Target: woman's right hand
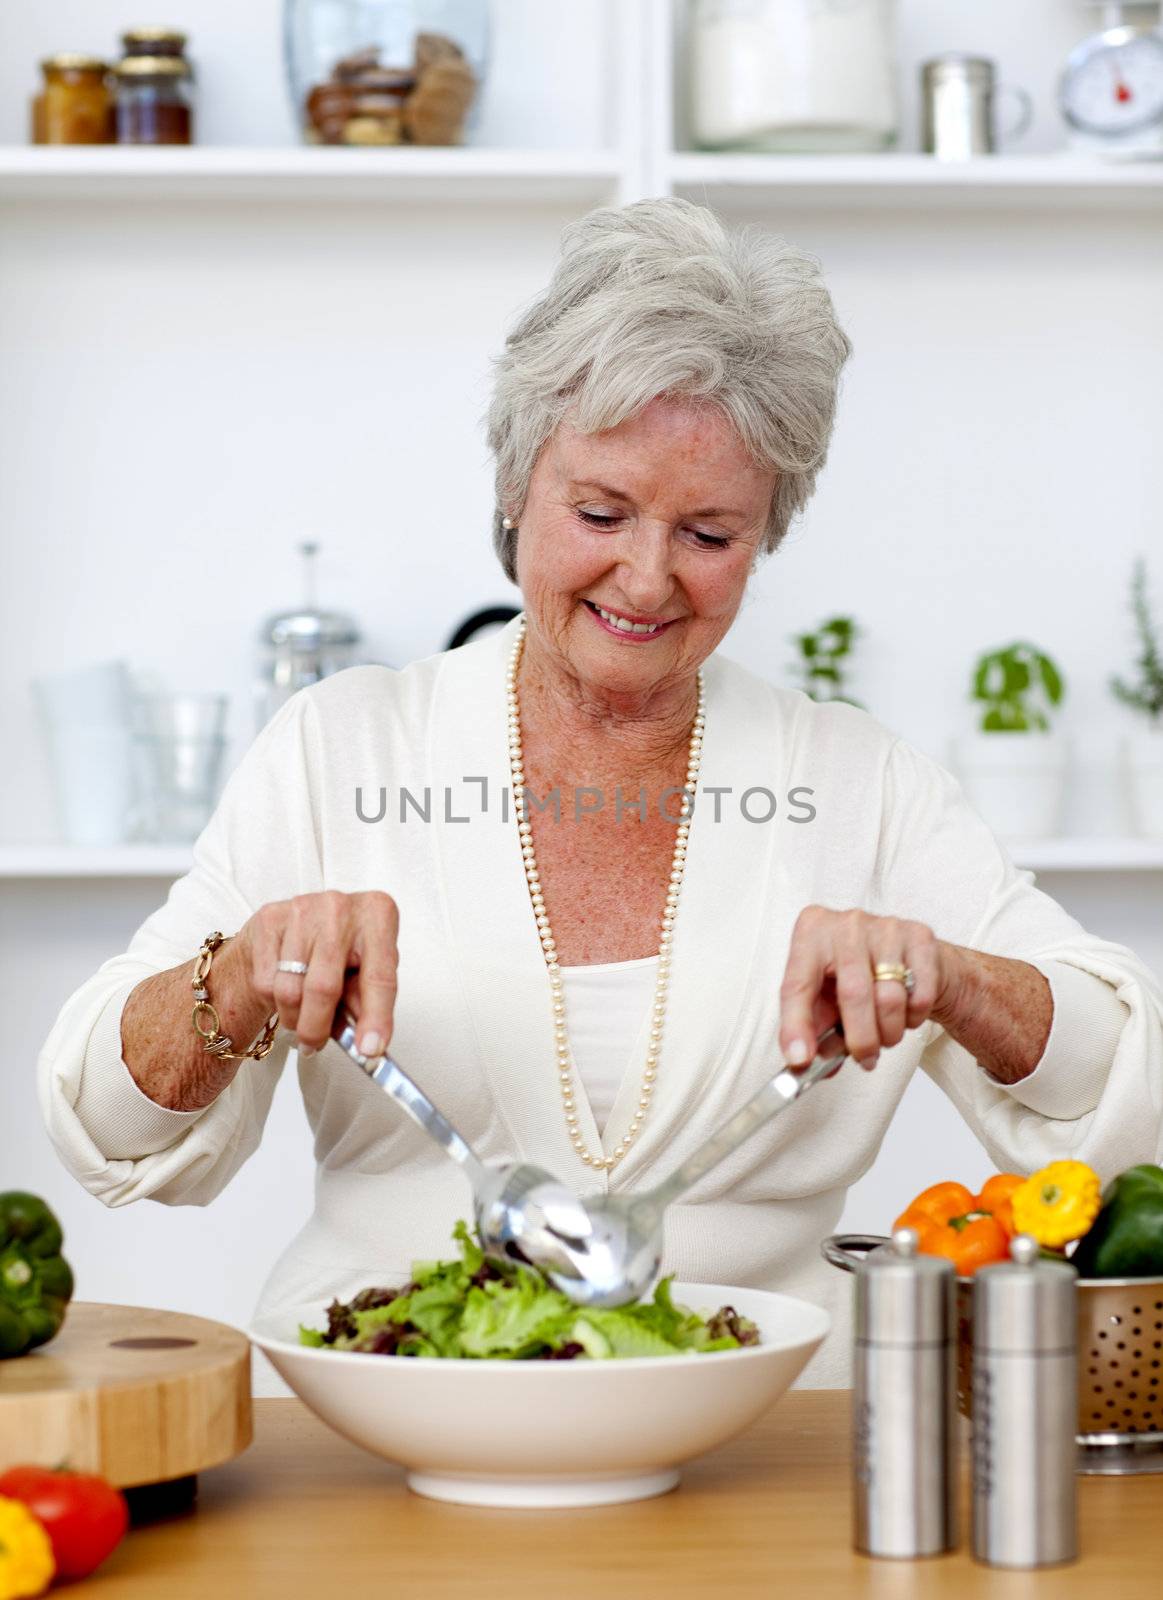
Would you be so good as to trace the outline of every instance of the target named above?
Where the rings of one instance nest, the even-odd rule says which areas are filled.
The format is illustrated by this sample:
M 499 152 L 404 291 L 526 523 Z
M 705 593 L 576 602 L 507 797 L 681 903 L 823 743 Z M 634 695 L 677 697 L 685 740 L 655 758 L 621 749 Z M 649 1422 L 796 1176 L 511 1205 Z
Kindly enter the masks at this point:
M 255 993 L 262 998 L 269 1014 L 277 1010 L 280 1025 L 296 1034 L 300 1056 L 320 1050 L 343 1022 L 341 1006 L 359 1023 L 357 1041 L 360 1052 L 372 1058 L 386 1051 L 392 1034 L 398 963 L 398 908 L 389 894 L 377 891 L 348 894 L 326 891 L 265 904 L 246 922 L 237 936 Z M 306 963 L 305 975 L 277 971 L 279 960 Z

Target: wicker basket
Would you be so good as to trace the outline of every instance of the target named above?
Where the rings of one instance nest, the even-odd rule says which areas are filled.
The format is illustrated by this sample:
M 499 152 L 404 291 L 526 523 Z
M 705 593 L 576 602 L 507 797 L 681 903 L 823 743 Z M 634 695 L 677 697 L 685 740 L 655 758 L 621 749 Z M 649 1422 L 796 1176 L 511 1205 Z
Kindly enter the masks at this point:
M 1163 1278 L 1077 1280 L 1079 1386 L 1077 1435 L 1080 1472 L 1093 1473 L 1163 1472 Z M 972 1415 L 972 1278 L 957 1278 L 958 1357 L 958 1405 L 964 1416 Z M 866 1253 L 889 1242 L 885 1236 L 835 1235 L 825 1240 L 821 1251 L 830 1263 L 851 1273 Z

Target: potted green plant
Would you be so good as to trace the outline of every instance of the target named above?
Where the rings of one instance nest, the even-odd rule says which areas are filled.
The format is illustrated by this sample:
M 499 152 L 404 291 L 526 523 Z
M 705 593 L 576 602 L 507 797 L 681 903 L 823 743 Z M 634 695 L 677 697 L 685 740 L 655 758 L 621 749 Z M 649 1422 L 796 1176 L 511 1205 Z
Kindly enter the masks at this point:
M 954 760 L 971 801 L 1002 838 L 1027 840 L 1052 836 L 1059 830 L 1068 756 L 1066 741 L 1051 728 L 1052 715 L 1064 698 L 1065 686 L 1061 671 L 1047 654 L 1029 643 L 1020 641 L 983 653 L 974 666 L 969 697 L 979 712 L 978 728 L 958 741 Z
M 1141 557 L 1135 563 L 1132 580 L 1132 610 L 1138 650 L 1134 663 L 1135 675 L 1129 681 L 1115 674 L 1109 682 L 1112 694 L 1138 716 L 1142 729 L 1124 737 L 1123 754 L 1132 822 L 1138 834 L 1155 836 L 1163 834 L 1163 650 L 1148 600 L 1146 560 Z
M 860 703 L 844 692 L 846 664 L 861 630 L 853 618 L 840 616 L 824 621 L 816 631 L 791 636 L 800 654 L 791 669 L 801 680 L 799 686 L 812 699 L 819 702 L 838 700 L 861 708 Z

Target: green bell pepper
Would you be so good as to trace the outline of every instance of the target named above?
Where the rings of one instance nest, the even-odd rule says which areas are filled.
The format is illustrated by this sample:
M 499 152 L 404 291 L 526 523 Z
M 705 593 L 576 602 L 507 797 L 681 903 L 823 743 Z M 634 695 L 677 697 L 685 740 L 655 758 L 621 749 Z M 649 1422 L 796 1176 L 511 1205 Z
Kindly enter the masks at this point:
M 42 1199 L 22 1191 L 0 1192 L 0 1358 L 15 1357 L 50 1340 L 61 1327 L 74 1286 L 73 1274 L 61 1253 L 63 1234 L 58 1220 Z
M 1070 1259 L 1082 1277 L 1103 1278 L 1163 1277 L 1163 1167 L 1144 1164 L 1129 1169 L 1113 1180 L 1102 1193 L 1103 1205 L 1093 1224 Z

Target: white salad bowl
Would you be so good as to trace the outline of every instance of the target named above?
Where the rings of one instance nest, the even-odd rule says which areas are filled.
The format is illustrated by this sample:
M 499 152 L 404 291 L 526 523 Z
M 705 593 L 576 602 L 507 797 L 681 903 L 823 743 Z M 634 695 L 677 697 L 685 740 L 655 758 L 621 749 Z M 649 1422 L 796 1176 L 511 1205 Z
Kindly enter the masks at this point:
M 675 1282 L 674 1301 L 706 1315 L 727 1304 L 759 1325 L 760 1344 L 714 1353 L 606 1360 L 526 1361 L 409 1358 L 304 1347 L 297 1342 L 298 1322 L 317 1327 L 323 1320 L 317 1303 L 259 1320 L 249 1333 L 287 1384 L 321 1420 L 361 1448 L 404 1466 L 410 1488 L 425 1496 L 469 1504 L 520 1507 L 586 1506 L 647 1498 L 677 1485 L 680 1464 L 727 1441 L 750 1425 L 788 1389 L 828 1333 L 831 1320 L 822 1309 L 790 1296 L 751 1289 Z

